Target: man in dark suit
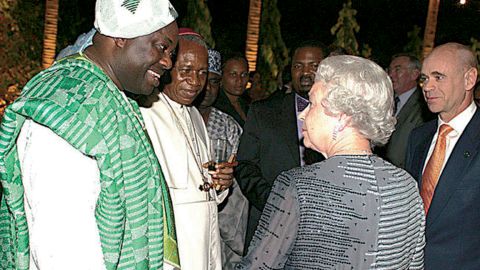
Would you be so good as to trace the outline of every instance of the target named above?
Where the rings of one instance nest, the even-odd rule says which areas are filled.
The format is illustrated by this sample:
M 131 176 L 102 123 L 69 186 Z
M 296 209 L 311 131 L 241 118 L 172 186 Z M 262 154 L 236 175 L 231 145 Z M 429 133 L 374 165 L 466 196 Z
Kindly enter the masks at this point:
M 412 55 L 404 54 L 398 54 L 393 56 L 388 69 L 388 73 L 392 81 L 393 88 L 395 93 L 396 110 L 395 115 L 397 119 L 395 130 L 390 138 L 389 142 L 385 146 L 375 149 L 375 152 L 398 167 L 405 168 L 405 157 L 408 139 L 411 131 L 415 128 L 430 120 L 435 119 L 435 115 L 430 112 L 424 99 L 421 89 L 417 87 L 417 83 L 420 73 L 421 65 L 418 59 Z
M 420 81 L 429 109 L 438 115 L 438 119 L 430 122 L 416 129 L 411 133 L 407 150 L 406 168 L 418 181 L 427 216 L 426 227 L 425 270 L 443 269 L 480 269 L 480 123 L 480 113 L 473 99 L 473 90 L 477 77 L 477 59 L 468 47 L 457 43 L 448 43 L 435 48 L 424 61 Z
M 316 70 L 325 53 L 323 45 L 319 42 L 310 41 L 301 44 L 293 53 L 291 70 L 294 93 L 284 94 L 274 94 L 269 99 L 256 102 L 251 106 L 240 142 L 238 152 L 238 165 L 235 171 L 235 176 L 244 194 L 250 203 L 249 216 L 246 240 L 246 248 L 252 238 L 275 178 L 283 171 L 306 164 L 312 163 L 323 158 L 312 150 L 305 151 L 302 142 L 301 124 L 296 116 L 308 105 L 308 93 L 313 84 Z

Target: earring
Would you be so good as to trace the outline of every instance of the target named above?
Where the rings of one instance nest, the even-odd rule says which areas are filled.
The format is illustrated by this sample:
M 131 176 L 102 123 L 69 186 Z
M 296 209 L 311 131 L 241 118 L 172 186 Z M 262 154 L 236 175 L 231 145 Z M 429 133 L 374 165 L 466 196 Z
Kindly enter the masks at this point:
M 332 133 L 332 139 L 334 142 L 337 138 L 338 133 L 340 130 L 340 124 L 337 124 L 334 129 Z

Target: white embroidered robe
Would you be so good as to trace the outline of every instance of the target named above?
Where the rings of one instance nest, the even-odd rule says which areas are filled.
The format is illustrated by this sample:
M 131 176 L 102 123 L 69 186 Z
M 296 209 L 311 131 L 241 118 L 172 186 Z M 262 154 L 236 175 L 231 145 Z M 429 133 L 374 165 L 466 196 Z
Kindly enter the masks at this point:
M 212 189 L 209 194 L 198 189 L 203 182 L 202 174 L 198 166 L 210 160 L 209 139 L 206 128 L 200 114 L 196 108 L 178 104 L 160 92 L 160 100 L 156 102 L 149 108 L 141 108 L 147 131 L 152 142 L 156 154 L 161 164 L 173 203 L 180 260 L 182 270 L 210 270 L 221 269 L 220 236 L 219 236 L 217 204 L 226 198 L 227 192 L 223 192 L 219 195 Z

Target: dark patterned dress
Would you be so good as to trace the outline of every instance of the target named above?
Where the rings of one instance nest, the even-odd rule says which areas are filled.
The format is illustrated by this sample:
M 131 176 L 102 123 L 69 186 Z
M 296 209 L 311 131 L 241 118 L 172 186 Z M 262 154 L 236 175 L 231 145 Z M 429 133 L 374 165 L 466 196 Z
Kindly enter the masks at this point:
M 235 121 L 233 117 L 213 107 L 212 108 L 206 126 L 210 139 L 224 139 L 228 141 L 228 146 L 227 153 L 236 153 L 238 146 L 240 137 L 242 133 L 242 129 L 240 125 Z
M 248 200 L 244 197 L 235 179 L 235 181 L 230 189 L 230 193 L 225 201 L 226 203 L 222 204 L 219 210 L 218 216 L 221 241 L 222 265 L 222 270 L 230 270 L 234 268 L 236 264 L 240 261 L 244 252 L 245 236 L 247 227 L 248 211 Z M 228 140 L 227 153 L 236 153 L 238 146 L 240 137 L 242 133 L 242 129 L 238 123 L 229 115 L 213 107 L 212 108 L 206 125 L 208 134 L 211 139 L 215 138 Z
M 374 155 L 343 155 L 332 157 L 322 162 L 301 168 L 296 168 L 283 173 L 277 178 L 246 256 L 236 269 L 418 269 L 423 269 L 423 257 L 425 217 L 416 182 L 409 174 Z

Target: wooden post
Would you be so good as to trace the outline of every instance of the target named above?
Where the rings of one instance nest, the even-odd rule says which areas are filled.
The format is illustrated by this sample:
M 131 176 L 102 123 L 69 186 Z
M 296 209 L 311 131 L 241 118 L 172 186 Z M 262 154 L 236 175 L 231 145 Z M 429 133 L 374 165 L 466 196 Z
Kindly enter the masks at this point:
M 424 59 L 433 49 L 434 45 L 438 14 L 439 8 L 440 0 L 429 0 L 429 4 L 424 35 L 423 46 L 423 51 L 422 55 Z
M 53 62 L 55 57 L 56 49 L 57 28 L 58 14 L 59 0 L 46 0 L 45 13 L 44 36 L 43 43 L 42 66 L 45 69 L 49 67 Z
M 258 49 L 258 45 L 260 26 L 261 18 L 262 0 L 250 0 L 248 20 L 246 42 L 246 49 L 245 54 L 248 61 L 249 67 L 249 71 L 256 71 L 256 66 Z

